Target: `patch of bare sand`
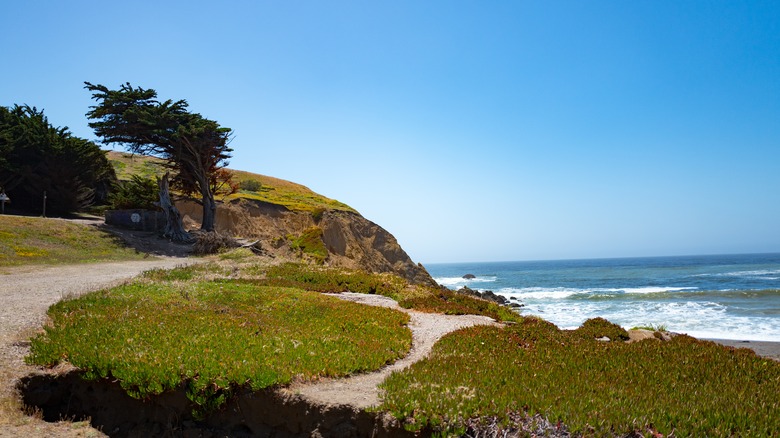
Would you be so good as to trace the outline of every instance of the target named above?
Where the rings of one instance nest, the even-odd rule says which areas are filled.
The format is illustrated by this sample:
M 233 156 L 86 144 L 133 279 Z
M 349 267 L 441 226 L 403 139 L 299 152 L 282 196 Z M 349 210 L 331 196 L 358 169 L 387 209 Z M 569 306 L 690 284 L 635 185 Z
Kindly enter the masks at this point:
M 342 293 L 333 295 L 342 299 L 369 305 L 392 308 L 408 313 L 411 317 L 409 327 L 413 335 L 411 353 L 404 358 L 375 372 L 339 379 L 326 379 L 313 383 L 296 383 L 281 391 L 302 396 L 310 402 L 325 406 L 348 405 L 356 409 L 362 409 L 379 404 L 380 400 L 378 385 L 394 371 L 401 370 L 422 359 L 429 354 L 434 344 L 444 335 L 456 330 L 477 325 L 500 325 L 489 317 L 472 315 L 449 315 L 425 313 L 401 308 L 396 301 L 384 296 L 353 293 Z

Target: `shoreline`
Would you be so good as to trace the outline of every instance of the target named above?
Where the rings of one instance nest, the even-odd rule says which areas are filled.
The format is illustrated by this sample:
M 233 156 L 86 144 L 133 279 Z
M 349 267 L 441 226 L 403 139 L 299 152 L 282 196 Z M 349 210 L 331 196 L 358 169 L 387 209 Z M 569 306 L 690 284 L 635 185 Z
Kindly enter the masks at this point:
M 701 340 L 711 341 L 725 346 L 737 348 L 747 348 L 752 350 L 760 356 L 775 360 L 780 362 L 780 342 L 776 341 L 764 341 L 742 340 L 719 339 L 703 338 Z

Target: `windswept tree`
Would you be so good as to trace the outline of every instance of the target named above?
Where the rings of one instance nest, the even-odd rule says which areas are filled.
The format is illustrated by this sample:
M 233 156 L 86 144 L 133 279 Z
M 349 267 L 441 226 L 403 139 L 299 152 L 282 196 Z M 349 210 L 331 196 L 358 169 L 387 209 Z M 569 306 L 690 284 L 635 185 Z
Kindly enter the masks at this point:
M 232 151 L 228 146 L 232 129 L 223 127 L 216 122 L 188 110 L 188 103 L 184 100 L 159 102 L 156 90 L 130 86 L 128 82 L 116 90 L 111 90 L 104 86 L 85 82 L 85 88 L 93 93 L 92 98 L 97 102 L 86 115 L 92 121 L 89 125 L 104 144 L 121 144 L 133 153 L 153 156 L 163 159 L 174 175 L 172 183 L 187 193 L 199 193 L 203 210 L 201 230 L 214 231 L 216 206 L 212 188 L 214 179 L 226 165 Z

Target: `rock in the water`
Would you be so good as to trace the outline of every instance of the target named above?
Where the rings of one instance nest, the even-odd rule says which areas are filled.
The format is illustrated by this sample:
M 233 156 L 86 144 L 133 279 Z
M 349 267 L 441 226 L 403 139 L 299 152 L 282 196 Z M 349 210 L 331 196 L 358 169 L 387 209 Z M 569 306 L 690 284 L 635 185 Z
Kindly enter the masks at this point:
M 467 279 L 474 279 L 477 277 L 473 274 L 467 274 L 462 277 L 462 278 Z

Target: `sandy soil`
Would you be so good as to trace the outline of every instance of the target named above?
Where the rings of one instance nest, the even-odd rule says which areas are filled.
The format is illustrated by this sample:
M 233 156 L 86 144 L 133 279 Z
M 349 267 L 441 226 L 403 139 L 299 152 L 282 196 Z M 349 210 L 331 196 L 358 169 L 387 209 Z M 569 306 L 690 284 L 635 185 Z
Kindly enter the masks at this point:
M 712 339 L 707 339 L 726 346 L 737 348 L 749 348 L 756 352 L 758 355 L 780 361 L 780 342 L 760 341 L 736 340 Z

